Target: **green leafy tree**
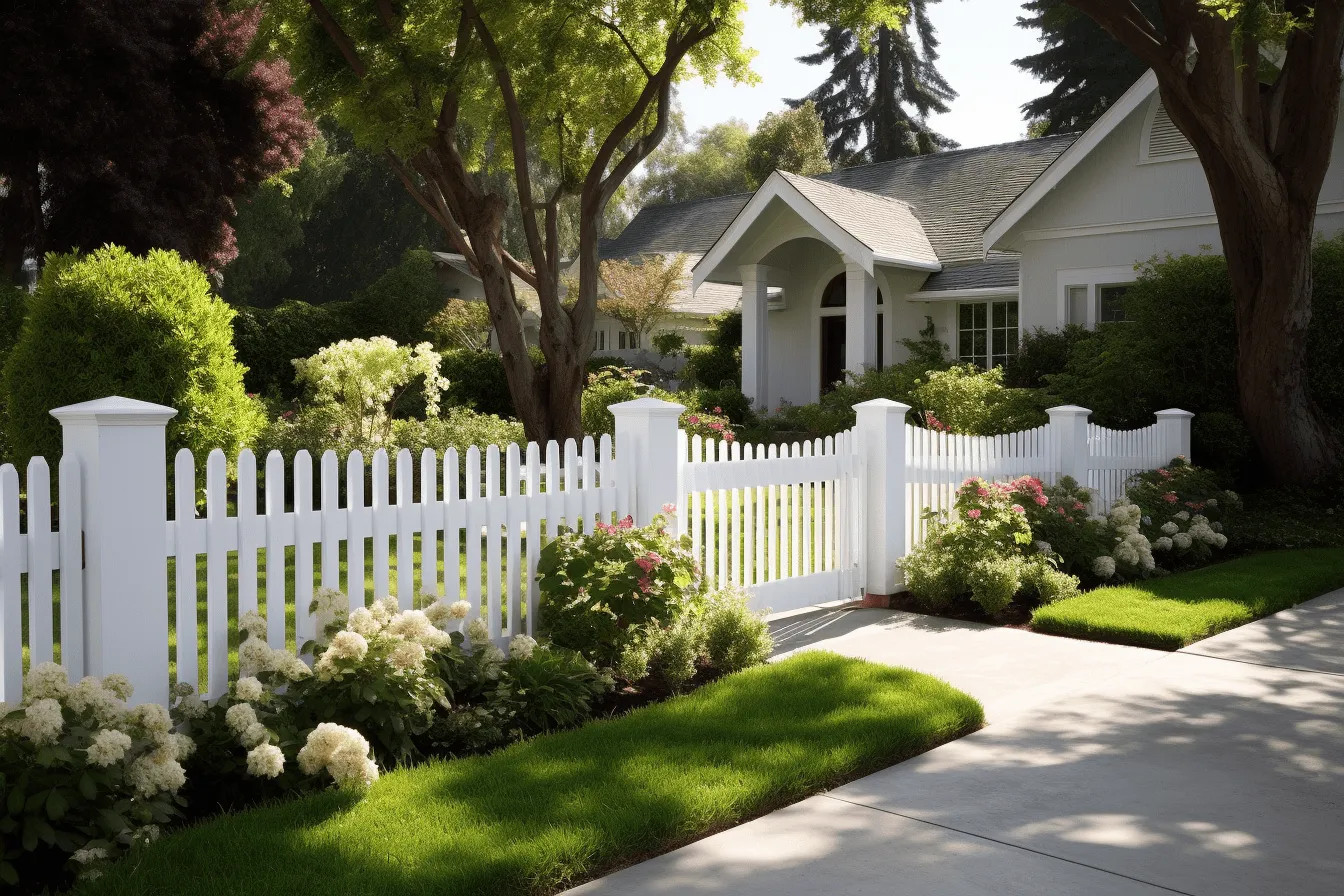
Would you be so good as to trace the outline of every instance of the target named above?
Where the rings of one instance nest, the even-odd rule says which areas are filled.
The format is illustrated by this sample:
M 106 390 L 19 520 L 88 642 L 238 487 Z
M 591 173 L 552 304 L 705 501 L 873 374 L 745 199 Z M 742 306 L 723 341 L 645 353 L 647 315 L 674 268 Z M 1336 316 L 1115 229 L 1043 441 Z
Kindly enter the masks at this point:
M 1030 123 L 1029 134 L 1034 137 L 1081 131 L 1091 126 L 1143 73 L 1146 67 L 1133 53 L 1112 38 L 1092 19 L 1063 0 L 1030 0 L 1022 5 L 1029 15 L 1017 18 L 1018 27 L 1038 31 L 1045 48 L 1040 52 L 1015 60 L 1014 66 L 1053 86 L 1049 92 L 1024 104 L 1021 109 Z M 1160 23 L 1159 0 L 1137 0 L 1136 5 L 1150 21 Z
M 946 113 L 957 94 L 936 69 L 938 41 L 926 8 L 931 0 L 912 0 L 903 27 L 879 27 L 871 40 L 834 21 L 824 34 L 818 52 L 799 58 L 808 65 L 830 65 L 829 77 L 804 99 L 785 101 L 797 109 L 810 100 L 821 117 L 831 160 L 840 165 L 852 165 L 917 155 L 955 147 L 956 143 L 930 129 L 925 120 L 930 113 Z
M 618 321 L 624 329 L 644 337 L 671 313 L 676 296 L 682 287 L 687 273 L 688 259 L 683 253 L 669 256 L 656 255 L 644 256 L 637 262 L 626 260 L 606 260 L 601 263 L 601 276 L 607 292 L 597 300 L 599 310 Z
M 751 187 L 748 177 L 746 162 L 750 132 L 745 122 L 734 118 L 697 131 L 693 141 L 687 136 L 682 118 L 678 112 L 670 129 L 669 137 L 646 160 L 647 175 L 637 184 L 638 200 L 640 205 L 677 202 L 750 191 Z
M 1234 297 L 1237 342 L 1236 371 L 1242 416 L 1271 474 L 1279 483 L 1305 483 L 1344 467 L 1344 442 L 1309 391 L 1307 373 L 1308 327 L 1312 314 L 1312 252 L 1319 197 L 1331 160 L 1341 94 L 1341 59 L 1344 55 L 1344 5 L 1336 0 L 1163 0 L 1161 23 L 1152 21 L 1132 0 L 1067 0 L 1089 16 L 1155 72 L 1163 104 L 1175 125 L 1194 147 L 1209 183 Z
M 397 176 L 480 276 L 518 415 L 532 439 L 576 436 L 582 433 L 580 405 L 599 286 L 598 251 L 606 210 L 636 167 L 657 147 L 668 127 L 674 82 L 683 77 L 750 79 L 749 53 L 742 45 L 741 0 L 708 0 L 691 4 L 668 0 L 637 0 L 623 4 L 545 0 L 524 5 L 496 0 L 379 0 L 273 0 L 266 4 L 267 35 L 294 67 L 296 83 L 311 107 L 352 131 L 359 146 L 385 155 Z M 837 22 L 868 37 L 879 27 L 899 28 L 906 9 L 904 2 L 859 3 L 854 0 L 796 0 L 795 8 L 805 20 Z M 572 304 L 562 301 L 559 207 L 568 196 L 578 198 L 578 288 Z M 536 291 L 541 314 L 540 345 L 545 364 L 532 362 L 513 285 L 515 277 Z M 503 235 L 510 193 L 519 197 L 529 264 L 507 250 Z M 488 149 L 511 162 L 512 190 L 493 189 L 481 178 Z
M 437 346 L 447 349 L 463 349 L 481 353 L 489 348 L 490 336 L 490 323 L 489 310 L 483 302 L 453 298 L 448 300 L 443 308 L 427 323 L 426 328 L 433 337 Z
M 746 168 L 753 187 L 758 186 L 776 170 L 808 176 L 829 172 L 831 168 L 822 123 L 810 99 L 798 107 L 777 113 L 769 113 L 761 121 L 747 143 Z

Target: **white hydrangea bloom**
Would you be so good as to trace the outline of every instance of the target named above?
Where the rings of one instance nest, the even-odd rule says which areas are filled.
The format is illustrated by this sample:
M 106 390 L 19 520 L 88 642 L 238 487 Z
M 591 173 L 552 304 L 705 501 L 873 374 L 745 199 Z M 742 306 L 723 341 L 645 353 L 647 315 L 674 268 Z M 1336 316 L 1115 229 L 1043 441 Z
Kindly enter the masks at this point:
M 1174 518 L 1183 522 L 1189 521 L 1192 517 L 1188 511 L 1180 511 L 1174 515 Z
M 147 798 L 164 791 L 175 792 L 181 788 L 185 782 L 185 772 L 180 763 L 173 759 L 150 754 L 135 759 L 127 769 L 126 778 L 140 796 Z
M 359 607 L 351 612 L 347 621 L 347 629 L 367 638 L 378 633 L 383 626 L 369 609 L 365 607 Z
M 427 606 L 423 612 L 432 625 L 439 627 L 447 623 L 451 617 L 451 610 L 450 606 L 442 601 L 435 601 Z
M 315 670 L 321 677 L 328 677 L 336 671 L 336 662 L 341 661 L 361 662 L 368 653 L 368 641 L 356 632 L 342 630 L 334 636 L 331 643 L 315 664 Z
M 1213 508 L 1217 508 L 1219 505 L 1217 498 L 1210 497 L 1205 503 L 1207 507 Z
M 284 675 L 289 681 L 298 681 L 311 675 L 311 670 L 303 660 L 296 655 L 283 652 L 277 652 L 282 654 L 283 661 L 276 671 Z
M 43 698 L 34 701 L 25 707 L 24 717 L 18 724 L 18 735 L 39 746 L 56 744 L 64 728 L 64 722 L 61 704 L 55 698 Z
M 44 699 L 62 699 L 66 697 L 70 689 L 67 671 L 61 666 L 53 662 L 43 662 L 32 668 L 24 679 L 23 693 L 25 701 L 34 701 Z
M 1093 570 L 1094 574 L 1101 578 L 1109 578 L 1115 574 L 1115 560 L 1109 556 L 1100 556 L 1094 559 Z
M 469 613 L 472 606 L 471 603 L 465 600 L 457 600 L 449 606 L 449 614 L 452 619 L 459 620 L 465 619 Z
M 1214 548 L 1223 549 L 1226 545 L 1228 540 L 1226 536 L 1220 533 L 1215 533 L 1214 540 L 1210 542 Z
M 1165 535 L 1155 540 L 1152 544 L 1153 550 L 1168 551 L 1172 549 L 1173 543 L 1172 538 Z
M 420 641 L 431 636 L 435 629 L 433 624 L 424 612 L 412 609 L 403 611 L 397 614 L 389 621 L 386 630 L 391 636 L 409 640 Z
M 172 720 L 166 708 L 157 703 L 147 703 L 134 707 L 129 713 L 128 718 L 131 724 L 140 728 L 150 736 L 157 738 L 167 734 L 172 728 Z
M 352 729 L 331 723 L 322 723 L 310 733 L 298 756 L 300 770 L 309 775 L 315 775 L 324 769 L 342 786 L 366 787 L 378 778 L 377 766 L 369 757 L 369 744 L 364 737 Z
M 196 694 L 189 694 L 181 699 L 177 705 L 177 709 L 183 718 L 189 720 L 197 720 L 202 718 L 208 713 L 208 705 Z
M 171 757 L 180 762 L 187 760 L 196 751 L 196 744 L 189 735 L 176 731 L 168 736 L 165 746 L 171 753 Z
M 380 599 L 374 602 L 368 609 L 377 621 L 380 627 L 386 625 L 397 611 L 395 604 L 389 609 L 388 605 L 384 600 Z
M 90 713 L 99 725 L 105 727 L 112 727 L 118 724 L 124 717 L 126 710 L 124 703 L 113 693 L 105 688 L 100 680 L 93 676 L 86 676 L 70 689 L 65 701 L 67 706 L 76 713 Z
M 1171 537 L 1177 549 L 1184 551 L 1190 548 L 1192 544 L 1192 539 L 1190 534 L 1181 532 Z
M 1181 530 L 1181 527 L 1170 521 L 1168 521 L 1162 524 L 1162 535 L 1174 535 Z
M 121 761 L 132 745 L 132 739 L 127 733 L 114 729 L 102 729 L 97 732 L 87 750 L 88 761 L 92 764 L 102 767 L 106 767 Z
M 237 680 L 235 687 L 235 692 L 237 699 L 250 702 L 260 700 L 264 693 L 264 688 L 260 680 L 253 676 L 245 676 Z
M 254 609 L 242 615 L 238 624 L 239 630 L 254 638 L 264 639 L 267 633 L 267 619 Z
M 253 748 L 265 742 L 269 739 L 270 732 L 263 724 L 257 722 L 250 725 L 238 735 L 240 745 L 247 749 Z
M 107 859 L 109 855 L 106 849 L 102 847 L 95 847 L 76 850 L 71 856 L 71 860 L 83 866 L 93 862 Z
M 197 693 L 197 687 L 192 683 L 184 681 L 178 681 L 173 688 L 173 694 L 180 698 Z
M 497 665 L 503 663 L 507 657 L 503 650 L 493 643 L 488 643 L 485 647 L 483 653 L 483 659 L 486 664 L 491 665 Z
M 536 640 L 524 634 L 519 634 L 514 636 L 510 642 L 509 649 L 509 655 L 513 658 L 523 660 L 527 660 L 532 656 L 537 644 Z
M 225 723 L 235 735 L 240 735 L 258 721 L 255 711 L 249 703 L 235 703 L 225 711 Z
M 120 700 L 125 701 L 129 700 L 133 694 L 133 687 L 127 677 L 116 672 L 102 677 L 102 687 Z
M 422 668 L 426 658 L 426 652 L 424 646 L 417 641 L 406 640 L 397 644 L 389 659 L 393 666 L 402 670 L 409 670 Z
M 489 629 L 484 619 L 477 617 L 468 622 L 467 630 L 468 636 L 473 644 L 482 644 L 489 640 Z
M 276 778 L 283 772 L 285 759 L 283 753 L 279 747 L 268 743 L 258 745 L 249 751 L 247 757 L 247 773 L 252 776 L 257 777 Z
M 367 756 L 367 744 L 362 750 L 359 743 L 347 742 L 335 751 L 327 764 L 327 769 L 339 787 L 362 790 L 366 789 L 378 779 L 379 773 L 376 763 Z
M 274 652 L 265 641 L 257 638 L 250 638 L 240 646 L 238 653 L 240 672 L 245 675 L 255 675 L 262 672 L 275 671 Z

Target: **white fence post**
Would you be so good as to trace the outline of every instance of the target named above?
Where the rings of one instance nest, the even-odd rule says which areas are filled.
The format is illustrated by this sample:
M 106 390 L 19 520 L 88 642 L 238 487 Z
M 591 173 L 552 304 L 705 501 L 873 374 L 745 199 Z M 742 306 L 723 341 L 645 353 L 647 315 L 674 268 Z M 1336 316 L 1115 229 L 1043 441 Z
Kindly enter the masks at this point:
M 1163 464 L 1178 456 L 1191 460 L 1191 421 L 1194 413 L 1179 409 L 1172 408 L 1156 412 L 1159 442 L 1164 454 Z
M 650 397 L 638 399 L 613 405 L 608 408 L 615 418 L 615 430 L 617 449 L 616 464 L 624 469 L 620 472 L 621 481 L 630 484 L 635 490 L 634 501 L 631 506 L 636 525 L 648 525 L 665 504 L 677 502 L 679 458 L 677 454 L 679 417 L 685 409 L 683 405 Z M 623 449 L 629 451 L 629 455 L 620 453 Z
M 82 478 L 81 503 L 84 533 L 84 672 L 99 676 L 113 672 L 126 675 L 134 687 L 134 703 L 169 703 L 166 544 L 166 424 L 177 412 L 171 408 L 122 397 L 111 397 L 51 410 L 63 428 L 65 457 L 76 457 Z
M 1070 476 L 1082 486 L 1087 487 L 1089 467 L 1088 420 L 1091 410 L 1074 405 L 1067 405 L 1048 409 L 1054 472 L 1059 476 Z
M 903 577 L 895 564 L 905 554 L 907 517 L 906 498 L 906 416 L 911 406 L 886 399 L 875 399 L 854 405 L 857 416 L 856 437 L 858 451 L 863 460 L 860 487 L 864 489 L 867 511 L 864 533 L 866 576 L 866 595 L 890 596 L 903 588 Z

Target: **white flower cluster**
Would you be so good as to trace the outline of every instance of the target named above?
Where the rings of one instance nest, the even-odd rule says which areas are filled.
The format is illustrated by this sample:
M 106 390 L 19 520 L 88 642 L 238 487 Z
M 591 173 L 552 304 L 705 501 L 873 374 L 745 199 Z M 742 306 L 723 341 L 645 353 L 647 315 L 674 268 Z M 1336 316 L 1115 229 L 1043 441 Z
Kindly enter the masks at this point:
M 1100 578 L 1105 579 L 1112 577 L 1116 571 L 1116 567 L 1115 560 L 1109 556 L 1103 555 L 1096 558 L 1093 563 L 1093 573 Z
M 264 617 L 254 611 L 249 611 L 239 619 L 239 629 L 247 636 L 238 651 L 240 673 L 242 677 L 239 683 L 248 679 L 256 680 L 258 675 L 269 673 L 287 681 L 299 680 L 308 676 L 310 671 L 305 663 L 297 656 L 287 650 L 270 647 L 266 640 L 267 623 Z M 179 708 L 187 718 L 199 718 L 205 710 L 192 705 L 189 709 L 179 704 Z M 240 699 L 260 699 L 256 698 L 240 697 Z M 190 700 L 185 695 L 183 701 Z M 249 683 L 245 688 L 253 687 Z
M 401 610 L 395 597 L 385 597 L 366 607 L 357 607 L 341 620 L 345 627 L 335 632 L 314 665 L 313 671 L 321 679 L 328 680 L 353 664 L 363 662 L 375 643 L 383 645 L 377 657 L 385 657 L 395 672 L 411 672 L 423 670 L 430 651 L 447 647 L 452 644 L 452 636 L 439 626 L 454 620 L 459 622 L 468 615 L 470 604 L 464 600 L 450 604 L 437 600 L 424 611 L 413 609 Z
M 1117 501 L 1108 514 L 1107 522 L 1114 535 L 1115 544 L 1111 552 L 1111 557 L 1115 563 L 1137 571 L 1150 572 L 1155 569 L 1155 563 L 1152 553 L 1152 546 L 1147 537 L 1143 535 L 1139 528 L 1142 517 L 1142 510 L 1126 498 L 1122 498 Z
M 531 658 L 537 646 L 537 641 L 533 638 L 524 634 L 518 634 L 513 637 L 510 643 L 509 650 L 510 658 L 525 660 Z
M 309 775 L 316 775 L 324 770 L 330 774 L 338 786 L 365 789 L 378 779 L 379 772 L 376 764 L 370 756 L 370 747 L 367 740 L 355 730 L 332 723 L 321 723 L 309 735 L 297 758 L 300 770 Z
M 1187 511 L 1181 511 L 1160 528 L 1164 535 L 1154 542 L 1154 550 L 1175 550 L 1182 553 L 1198 545 L 1206 545 L 1211 548 L 1220 549 L 1226 546 L 1227 538 L 1221 531 L 1221 524 L 1211 523 L 1205 516 L 1198 514 L 1192 515 Z M 1211 506 L 1217 506 L 1214 498 L 1205 503 Z M 1189 522 L 1188 528 L 1182 531 L 1181 524 Z

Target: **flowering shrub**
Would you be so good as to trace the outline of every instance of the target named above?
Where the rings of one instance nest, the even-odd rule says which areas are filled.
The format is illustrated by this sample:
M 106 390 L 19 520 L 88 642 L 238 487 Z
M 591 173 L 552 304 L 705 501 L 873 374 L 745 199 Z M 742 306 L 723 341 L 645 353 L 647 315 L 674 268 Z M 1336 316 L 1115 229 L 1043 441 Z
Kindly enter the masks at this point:
M 1045 502 L 1027 499 L 1027 495 L 1018 495 L 1019 502 L 1025 507 L 1034 545 L 1038 551 L 1056 557 L 1059 570 L 1078 576 L 1090 577 L 1094 559 L 1110 552 L 1112 541 L 1103 522 L 1091 515 L 1092 493 L 1067 475 L 1054 485 L 1040 486 L 1038 494 Z
M 45 662 L 33 668 L 25 679 L 23 700 L 16 708 L 0 703 L 0 846 L 0 881 L 14 887 L 21 879 L 34 891 L 63 888 L 71 873 L 84 877 L 98 876 L 100 866 L 136 842 L 156 839 L 160 827 L 180 815 L 178 792 L 186 779 L 182 763 L 195 747 L 189 736 L 174 731 L 168 711 L 156 703 L 127 707 L 132 690 L 124 676 L 87 677 L 72 685 L 63 667 Z
M 714 406 L 709 412 L 688 410 L 682 414 L 679 420 L 679 426 L 691 437 L 699 434 L 702 438 L 734 442 L 737 437 L 729 418 L 724 415 L 722 407 Z
M 303 648 L 315 657 L 312 674 L 291 682 L 284 699 L 294 726 L 303 731 L 317 728 L 323 721 L 349 725 L 371 740 L 376 757 L 386 765 L 406 762 L 420 755 L 414 738 L 430 728 L 436 708 L 449 705 L 430 653 L 457 647 L 452 636 L 433 622 L 463 617 L 466 612 L 441 603 L 426 610 L 399 610 L 395 598 L 385 598 L 369 606 L 348 610 L 348 599 L 341 593 L 324 589 L 314 596 L 312 610 L 321 624 L 318 639 Z
M 1021 495 L 1030 495 L 1029 504 L 1049 504 L 1038 480 L 1026 476 L 1011 483 L 991 483 L 979 478 L 967 479 L 959 489 L 951 519 L 926 511 L 930 523 L 927 538 L 900 563 L 912 597 L 932 609 L 944 609 L 957 597 L 968 596 L 991 615 L 1001 613 L 1021 591 L 1044 603 L 1076 594 L 1078 579 L 1058 571 L 1054 553 L 1035 546 Z
M 389 440 L 397 403 L 414 382 L 422 382 L 427 417 L 436 417 L 441 391 L 449 385 L 439 372 L 441 357 L 427 342 L 413 346 L 401 346 L 385 335 L 369 339 L 344 340 L 325 347 L 311 358 L 293 360 L 298 382 L 306 387 L 315 406 L 335 409 L 342 430 L 362 442 L 381 444 Z
M 689 539 L 674 540 L 664 529 L 664 518 L 659 515 L 649 527 L 636 528 L 629 517 L 613 525 L 599 522 L 589 534 L 562 528 L 559 535 L 542 549 L 539 560 L 537 585 L 540 593 L 540 624 L 555 645 L 579 651 L 588 659 L 604 666 L 613 666 L 626 644 L 646 633 L 651 624 L 668 625 L 679 616 L 692 596 L 697 571 L 689 551 Z
M 1223 532 L 1223 520 L 1241 509 L 1241 500 L 1237 493 L 1221 489 L 1215 474 L 1191 464 L 1179 456 L 1164 467 L 1133 476 L 1127 486 L 1127 497 L 1141 508 L 1142 527 L 1167 567 L 1196 565 L 1209 562 L 1213 551 L 1226 547 L 1227 539 Z

